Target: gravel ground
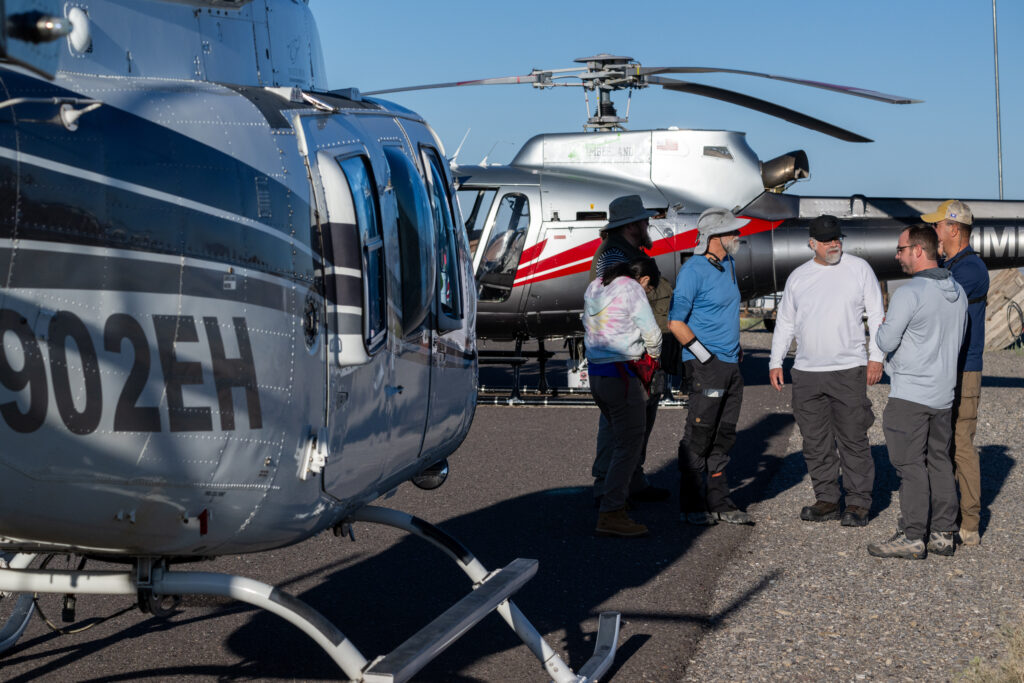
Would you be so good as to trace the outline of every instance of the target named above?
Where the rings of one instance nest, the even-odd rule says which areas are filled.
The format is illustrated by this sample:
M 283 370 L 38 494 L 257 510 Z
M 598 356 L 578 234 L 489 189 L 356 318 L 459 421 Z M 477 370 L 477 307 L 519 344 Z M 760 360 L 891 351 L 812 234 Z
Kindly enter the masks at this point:
M 880 419 L 890 390 L 887 383 L 868 388 L 877 419 L 869 434 L 877 470 L 871 523 L 863 528 L 842 527 L 838 522 L 810 523 L 799 520 L 800 508 L 815 501 L 802 457 L 800 431 L 794 427 L 785 461 L 763 500 L 749 508 L 757 521 L 754 533 L 719 578 L 712 604 L 712 623 L 686 669 L 685 680 L 699 681 L 950 680 L 961 674 L 972 658 L 996 659 L 1007 649 L 1000 627 L 1022 623 L 1023 559 L 1024 471 L 1016 467 L 1024 441 L 1021 390 L 1024 385 L 1024 354 L 1013 350 L 986 353 L 976 444 L 982 457 L 982 546 L 958 549 L 954 557 L 931 556 L 924 561 L 872 558 L 865 549 L 868 543 L 887 539 L 895 529 L 898 512 L 898 479 L 888 460 Z

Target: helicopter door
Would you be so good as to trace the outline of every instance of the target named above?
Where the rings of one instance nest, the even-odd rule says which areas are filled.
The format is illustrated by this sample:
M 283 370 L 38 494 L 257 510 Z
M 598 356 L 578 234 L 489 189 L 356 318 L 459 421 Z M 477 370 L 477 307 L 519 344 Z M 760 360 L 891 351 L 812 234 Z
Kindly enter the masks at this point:
M 397 320 L 393 327 L 396 331 L 391 342 L 394 353 L 394 379 L 391 400 L 391 457 L 401 458 L 420 454 L 424 435 L 431 378 L 431 313 L 435 295 L 436 263 L 432 216 L 427 187 L 413 160 L 401 146 L 388 144 L 383 147 L 393 190 L 384 195 L 385 214 L 393 217 L 385 219 L 386 247 L 392 255 L 388 269 Z
M 478 247 L 476 258 L 477 262 L 476 279 L 480 302 L 507 303 L 509 307 L 518 311 L 522 302 L 524 288 L 515 286 L 516 275 L 530 230 L 531 221 L 539 221 L 539 199 L 534 188 L 516 188 L 505 191 L 492 210 L 493 217 L 481 237 L 482 247 Z
M 392 383 L 387 322 L 389 313 L 384 238 L 380 199 L 382 191 L 378 181 L 386 172 L 374 166 L 362 143 L 340 144 L 336 141 L 358 139 L 357 134 L 336 117 L 313 116 L 300 118 L 298 147 L 307 157 L 315 211 L 312 224 L 321 262 L 320 273 L 326 318 L 325 370 L 326 414 L 309 416 L 313 433 L 326 426 L 329 436 L 327 461 L 322 480 L 323 489 L 336 498 L 346 499 L 373 486 L 383 474 L 389 436 L 389 407 L 387 387 Z
M 468 354 L 465 325 L 466 307 L 463 276 L 464 266 L 468 261 L 468 246 L 462 225 L 456 221 L 452 193 L 452 185 L 445 171 L 446 166 L 436 149 L 423 145 L 421 152 L 424 169 L 428 182 L 429 196 L 433 219 L 436 249 L 435 335 L 431 372 L 430 410 L 429 421 L 431 428 L 423 452 L 428 453 L 432 448 L 443 447 L 461 431 L 467 414 L 471 414 L 475 396 L 473 392 L 459 391 L 458 387 L 468 387 L 467 380 L 472 367 Z

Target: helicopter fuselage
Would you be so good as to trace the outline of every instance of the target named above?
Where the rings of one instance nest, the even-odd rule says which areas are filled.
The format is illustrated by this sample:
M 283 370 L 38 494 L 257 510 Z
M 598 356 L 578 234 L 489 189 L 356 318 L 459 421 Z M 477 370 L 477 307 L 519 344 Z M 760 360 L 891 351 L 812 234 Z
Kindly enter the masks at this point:
M 71 550 L 107 556 L 202 556 L 255 551 L 294 543 L 330 526 L 453 452 L 468 431 L 476 403 L 475 302 L 466 242 L 441 144 L 422 118 L 407 110 L 323 92 L 315 33 L 305 5 L 274 4 L 274 31 L 264 3 L 200 7 L 147 1 L 147 13 L 133 13 L 124 2 L 89 2 L 90 47 L 77 52 L 71 36 L 52 82 L 18 66 L 0 66 L 0 274 L 0 536 L 6 550 Z M 159 62 L 178 35 L 182 59 Z

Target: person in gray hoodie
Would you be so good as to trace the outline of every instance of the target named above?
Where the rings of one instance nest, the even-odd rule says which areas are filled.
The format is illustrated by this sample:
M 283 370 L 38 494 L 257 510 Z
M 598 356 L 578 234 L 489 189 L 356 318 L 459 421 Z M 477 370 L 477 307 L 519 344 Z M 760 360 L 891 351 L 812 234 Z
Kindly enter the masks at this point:
M 952 408 L 957 371 L 957 360 L 967 321 L 967 296 L 947 270 L 938 267 L 938 245 L 935 231 L 923 224 L 908 227 L 900 235 L 895 255 L 901 267 L 912 279 L 892 294 L 886 316 L 876 335 L 877 346 L 887 354 L 886 370 L 892 381 L 889 399 L 883 414 L 883 426 L 890 460 L 900 476 L 900 515 L 897 533 L 886 542 L 870 544 L 867 549 L 872 556 L 923 560 L 928 552 L 951 556 L 955 549 L 956 515 L 959 508 L 950 453 Z

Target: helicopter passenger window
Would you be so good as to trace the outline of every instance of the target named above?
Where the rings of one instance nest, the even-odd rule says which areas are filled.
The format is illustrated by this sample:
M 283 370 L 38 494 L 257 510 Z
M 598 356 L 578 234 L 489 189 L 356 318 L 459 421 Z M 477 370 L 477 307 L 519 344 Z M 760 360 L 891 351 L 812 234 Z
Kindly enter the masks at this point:
M 467 209 L 463 208 L 463 219 L 469 241 L 470 257 L 474 257 L 485 226 L 486 219 L 497 191 L 493 189 L 483 189 L 473 188 L 458 191 L 461 207 L 469 207 L 469 214 L 464 214 Z
M 508 193 L 501 198 L 493 226 L 476 275 L 479 291 L 479 299 L 483 301 L 501 302 L 507 300 L 511 293 L 516 273 L 525 242 L 530 220 L 529 201 L 523 193 Z
M 373 353 L 384 340 L 386 328 L 386 295 L 383 241 L 378 217 L 377 196 L 375 185 L 365 160 L 361 157 L 351 157 L 337 160 L 347 179 L 352 195 L 354 212 L 359 229 L 362 249 L 364 332 L 368 352 Z
M 435 150 L 424 148 L 430 182 L 431 200 L 437 238 L 438 298 L 439 307 L 438 328 L 443 330 L 458 329 L 462 314 L 460 273 L 455 221 L 449 194 L 447 190 L 448 185 L 439 156 Z
M 384 153 L 390 169 L 398 210 L 398 231 L 402 287 L 402 318 L 403 337 L 418 332 L 426 326 L 433 297 L 434 270 L 430 267 L 434 262 L 431 209 L 426 188 L 412 160 L 398 146 L 384 146 Z

